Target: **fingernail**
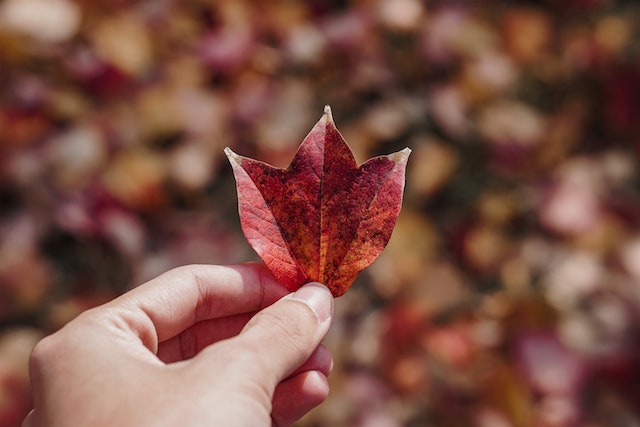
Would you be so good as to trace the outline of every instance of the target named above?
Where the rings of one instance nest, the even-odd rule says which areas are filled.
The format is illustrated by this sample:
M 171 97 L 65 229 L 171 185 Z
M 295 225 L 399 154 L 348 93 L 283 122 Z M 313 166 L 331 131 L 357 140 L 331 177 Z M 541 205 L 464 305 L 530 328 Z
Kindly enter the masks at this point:
M 328 289 L 323 284 L 313 282 L 303 286 L 293 293 L 289 295 L 290 298 L 304 303 L 308 305 L 316 315 L 321 322 L 323 322 L 330 318 L 333 311 L 333 297 Z

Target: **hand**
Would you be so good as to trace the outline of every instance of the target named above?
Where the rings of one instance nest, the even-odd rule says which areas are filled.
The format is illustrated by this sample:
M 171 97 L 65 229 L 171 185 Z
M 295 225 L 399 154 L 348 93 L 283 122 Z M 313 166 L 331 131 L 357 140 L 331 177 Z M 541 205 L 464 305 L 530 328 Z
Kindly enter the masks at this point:
M 245 264 L 237 266 L 185 266 L 168 272 L 106 304 L 83 313 L 56 333 L 44 339 L 35 347 L 30 360 L 30 370 L 35 408 L 25 420 L 24 426 L 239 426 L 288 426 L 325 399 L 328 393 L 327 377 L 332 367 L 331 354 L 319 343 L 328 331 L 333 315 L 333 299 L 328 289 L 319 284 L 308 284 L 291 294 L 260 264 Z

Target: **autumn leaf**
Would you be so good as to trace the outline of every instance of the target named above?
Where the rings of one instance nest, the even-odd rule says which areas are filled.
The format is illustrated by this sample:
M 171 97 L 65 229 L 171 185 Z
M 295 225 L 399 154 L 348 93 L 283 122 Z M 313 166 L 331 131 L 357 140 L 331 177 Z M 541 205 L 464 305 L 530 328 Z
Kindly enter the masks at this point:
M 386 156 L 375 157 L 358 166 L 350 149 L 334 124 L 328 105 L 322 117 L 305 138 L 287 169 L 276 168 L 266 163 L 238 155 L 228 148 L 224 149 L 233 168 L 237 186 L 240 219 L 243 231 L 250 244 L 278 279 L 292 292 L 307 282 L 315 281 L 326 284 L 336 298 L 347 291 L 359 272 L 371 264 L 385 247 L 390 237 L 402 204 L 406 164 L 411 150 L 407 148 Z

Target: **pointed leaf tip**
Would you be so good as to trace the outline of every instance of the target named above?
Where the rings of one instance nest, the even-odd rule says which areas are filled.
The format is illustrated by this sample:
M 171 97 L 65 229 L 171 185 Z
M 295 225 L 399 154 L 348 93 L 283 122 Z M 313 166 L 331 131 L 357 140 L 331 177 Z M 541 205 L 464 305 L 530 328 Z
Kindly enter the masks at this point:
M 324 110 L 324 115 L 327 116 L 328 121 L 334 122 L 333 121 L 333 120 L 331 108 L 329 105 L 325 105 Z
M 330 107 L 326 105 L 323 116 L 305 138 L 288 169 L 281 169 L 237 154 L 227 147 L 224 151 L 230 160 L 237 185 L 240 220 L 245 235 L 250 244 L 277 278 L 292 292 L 307 282 L 321 282 L 328 286 L 336 298 L 347 291 L 359 273 L 376 259 L 388 242 L 401 207 L 405 178 L 405 167 L 411 150 L 407 148 L 392 154 L 371 159 L 361 166 L 357 165 L 348 146 L 334 125 Z M 332 124 L 331 129 L 325 129 L 325 124 Z
M 239 155 L 232 151 L 229 147 L 225 147 L 224 150 L 224 152 L 227 157 L 232 165 L 233 165 L 236 163 L 238 163 Z
M 393 153 L 389 155 L 390 160 L 399 161 L 404 161 L 404 162 L 408 161 L 409 155 L 410 155 L 412 151 L 410 148 L 407 147 L 397 152 Z

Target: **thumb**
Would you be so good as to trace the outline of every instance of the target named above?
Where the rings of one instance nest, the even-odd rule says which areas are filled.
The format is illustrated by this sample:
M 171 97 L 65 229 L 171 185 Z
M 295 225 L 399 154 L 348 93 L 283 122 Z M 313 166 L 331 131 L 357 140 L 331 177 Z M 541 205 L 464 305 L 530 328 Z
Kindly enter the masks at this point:
M 251 354 L 255 364 L 259 369 L 257 380 L 273 390 L 278 383 L 287 377 L 310 357 L 328 331 L 333 317 L 333 296 L 326 287 L 318 283 L 309 283 L 293 293 L 289 294 L 270 306 L 257 313 L 246 325 L 236 340 Z

